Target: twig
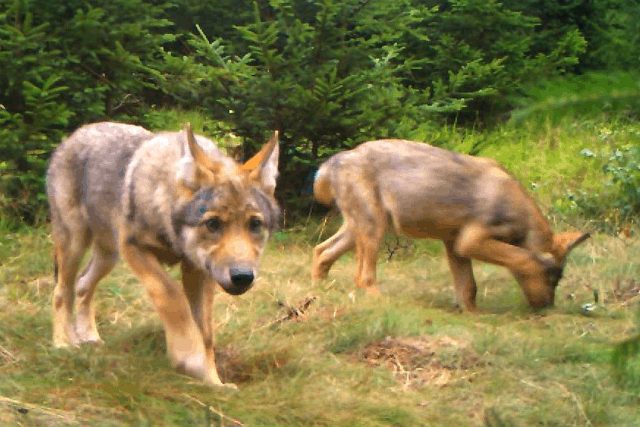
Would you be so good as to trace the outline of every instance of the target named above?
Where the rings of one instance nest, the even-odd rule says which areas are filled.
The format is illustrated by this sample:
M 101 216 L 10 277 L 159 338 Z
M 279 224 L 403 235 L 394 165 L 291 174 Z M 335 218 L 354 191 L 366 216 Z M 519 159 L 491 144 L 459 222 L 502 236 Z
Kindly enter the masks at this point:
M 280 317 L 264 325 L 257 329 L 267 328 L 279 324 L 288 320 L 296 319 L 304 316 L 305 313 L 308 308 L 317 298 L 316 296 L 312 296 L 305 299 L 303 303 L 298 307 L 289 306 L 289 305 L 281 301 L 278 301 L 278 305 L 287 309 L 286 315 Z
M 323 220 L 319 228 L 319 233 L 316 242 L 316 244 L 320 242 L 325 231 L 331 212 L 328 213 L 328 214 L 324 216 Z
M 113 113 L 120 109 L 121 108 L 127 103 L 127 99 L 134 96 L 131 94 L 125 94 L 125 95 L 121 100 L 115 107 L 111 108 L 111 113 Z M 138 99 L 134 97 L 134 101 L 132 102 L 139 102 L 139 100 Z
M 585 421 L 585 426 L 592 426 L 592 424 L 587 416 L 587 415 L 581 402 L 576 395 L 572 392 L 564 385 L 562 383 L 556 382 L 556 383 L 563 391 L 571 396 L 575 403 L 577 407 L 578 411 Z
M 14 355 L 1 345 L 0 346 L 0 357 L 6 361 L 6 363 L 12 363 L 17 361 L 17 359 Z
M 392 247 L 388 242 L 385 246 L 388 254 L 387 261 L 390 261 L 397 251 L 402 250 L 409 250 L 412 246 L 412 242 L 408 239 L 404 244 L 401 240 L 400 237 L 396 236 Z
M 185 393 L 182 395 L 195 402 L 205 408 L 209 412 L 214 414 L 218 416 L 222 424 L 225 419 L 233 423 L 238 426 L 244 426 L 244 424 L 238 420 L 226 415 L 222 412 L 209 405 L 208 405 L 196 398 Z
M 290 306 L 285 303 L 281 301 L 277 301 L 279 305 L 287 309 L 286 321 L 293 318 L 302 316 L 311 303 L 317 299 L 314 295 L 313 297 L 309 297 L 303 302 L 299 308 Z
M 520 382 L 524 384 L 533 388 L 535 388 L 539 390 L 546 390 L 545 388 L 533 383 L 526 381 L 528 380 L 521 379 Z

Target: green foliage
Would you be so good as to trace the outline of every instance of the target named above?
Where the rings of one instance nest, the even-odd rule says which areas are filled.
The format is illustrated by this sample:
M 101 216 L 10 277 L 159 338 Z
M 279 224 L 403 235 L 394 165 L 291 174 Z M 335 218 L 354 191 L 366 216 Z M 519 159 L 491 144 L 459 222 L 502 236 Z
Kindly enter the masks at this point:
M 638 217 L 640 214 L 640 145 L 638 140 L 638 143 L 617 148 L 613 152 L 604 166 L 604 171 L 611 178 L 611 182 L 616 189 L 615 205 L 619 210 L 623 221 Z
M 526 89 L 527 96 L 516 101 L 521 107 L 512 113 L 511 127 L 539 128 L 537 132 L 550 132 L 555 145 L 564 147 L 562 157 L 569 155 L 569 163 L 562 162 L 560 168 L 570 175 L 590 176 L 583 185 L 566 188 L 564 198 L 557 194 L 553 206 L 562 214 L 578 214 L 589 219 L 597 228 L 614 231 L 631 222 L 637 222 L 640 211 L 640 131 L 636 121 L 640 114 L 640 86 L 637 72 L 595 72 L 577 76 L 571 76 L 550 80 Z M 574 168 L 580 164 L 584 168 L 585 163 L 589 165 L 587 175 Z M 575 142 L 569 145 L 557 141 L 572 138 Z M 571 146 L 571 152 L 566 151 Z M 544 162 L 546 168 L 549 164 Z
M 424 33 L 422 41 L 410 43 L 409 52 L 417 58 L 421 58 L 420 69 L 413 72 L 411 84 L 417 84 L 431 91 L 430 110 L 443 113 L 459 113 L 472 119 L 476 117 L 489 118 L 509 107 L 504 96 L 516 92 L 525 82 L 557 75 L 578 62 L 578 56 L 585 51 L 584 39 L 578 30 L 571 31 L 541 46 L 537 42 L 540 36 L 536 31 L 542 22 L 536 15 L 523 12 L 516 5 L 511 6 L 504 2 L 477 0 L 456 0 L 444 2 L 426 2 L 434 5 L 433 13 L 424 21 Z
M 524 91 L 524 95 L 513 102 L 518 106 L 512 113 L 512 119 L 518 124 L 526 119 L 539 120 L 551 120 L 556 123 L 566 118 L 603 118 L 613 120 L 620 118 L 627 118 L 634 119 L 640 116 L 640 76 L 637 72 L 610 71 L 606 72 L 596 72 L 541 81 L 528 86 Z
M 564 35 L 544 52 L 532 50 L 538 20 L 494 1 L 458 0 L 444 4 L 406 0 L 397 2 L 352 0 L 344 2 L 325 0 L 308 1 L 284 0 L 267 3 L 254 2 L 252 20 L 236 27 L 239 34 L 230 41 L 219 38 L 213 40 L 198 26 L 199 36 L 191 40 L 197 62 L 203 66 L 204 103 L 216 117 L 230 122 L 235 132 L 248 141 L 261 142 L 270 129 L 280 129 L 283 143 L 280 196 L 299 209 L 300 183 L 308 179 L 311 168 L 321 159 L 338 150 L 351 147 L 364 140 L 382 137 L 412 137 L 424 123 L 455 116 L 462 118 L 490 117 L 506 108 L 505 95 L 515 92 L 526 79 L 555 75 L 578 61 L 576 56 L 584 50 L 584 40 L 577 30 Z
M 436 143 L 452 146 L 457 132 L 499 124 L 516 105 L 515 118 L 576 114 L 606 111 L 610 117 L 637 115 L 639 86 L 636 72 L 640 61 L 638 37 L 640 2 L 615 0 L 574 1 L 546 0 L 507 1 L 455 0 L 368 0 L 217 0 L 213 2 L 132 0 L 50 2 L 42 0 L 0 0 L 0 212 L 20 221 L 36 222 L 44 205 L 43 184 L 46 161 L 60 139 L 81 124 L 106 118 L 147 125 L 154 129 L 177 128 L 194 110 L 199 117 L 191 117 L 209 136 L 236 134 L 242 141 L 244 155 L 250 155 L 274 128 L 282 134 L 280 197 L 288 211 L 300 211 L 310 203 L 307 184 L 317 163 L 332 153 L 371 138 L 393 137 L 420 139 L 434 135 Z M 597 75 L 588 71 L 606 69 Z
M 172 40 L 172 36 L 162 34 L 170 22 L 160 17 L 167 6 L 149 4 L 141 0 L 98 1 L 90 4 L 77 0 L 62 4 L 39 0 L 0 0 L 0 69 L 4 70 L 0 76 L 0 174 L 0 211 L 29 222 L 35 220 L 44 202 L 44 177 L 47 159 L 64 134 L 80 124 L 108 117 L 130 118 L 140 107 L 149 90 L 154 90 L 163 79 L 158 71 L 163 54 L 162 45 Z
M 410 67 L 411 61 L 400 56 L 402 49 L 396 42 L 418 19 L 404 11 L 410 6 L 407 2 L 375 2 L 366 6 L 357 1 L 338 2 L 320 1 L 305 3 L 283 1 L 273 2 L 266 12 L 254 3 L 253 21 L 237 28 L 243 43 L 238 46 L 227 47 L 221 39 L 210 42 L 202 30 L 192 42 L 197 57 L 207 65 L 208 92 L 205 101 L 212 112 L 231 123 L 236 133 L 249 141 L 262 142 L 271 129 L 280 129 L 282 144 L 280 193 L 284 198 L 289 199 L 298 195 L 300 185 L 317 159 L 369 137 L 394 135 L 398 122 L 416 115 L 417 109 L 408 100 L 410 93 L 403 89 L 399 75 Z M 392 33 L 382 32 L 379 22 L 388 22 L 388 26 L 402 29 Z
M 590 47 L 583 60 L 585 69 L 610 69 L 637 70 L 640 65 L 640 0 L 594 0 L 589 2 L 593 12 L 588 20 L 584 20 L 583 26 Z

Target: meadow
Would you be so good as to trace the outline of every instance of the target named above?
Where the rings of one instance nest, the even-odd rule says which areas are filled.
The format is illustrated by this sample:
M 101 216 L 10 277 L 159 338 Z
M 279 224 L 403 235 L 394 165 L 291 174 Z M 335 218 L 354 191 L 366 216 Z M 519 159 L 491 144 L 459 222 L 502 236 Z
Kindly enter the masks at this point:
M 125 0 L 64 3 L 39 0 L 0 0 L 0 409 L 0 426 L 146 425 L 231 426 L 531 426 L 639 426 L 640 416 L 640 101 L 640 0 L 548 1 L 543 2 L 384 0 L 173 1 Z M 142 287 L 122 262 L 100 285 L 97 292 L 98 325 L 105 344 L 62 350 L 51 346 L 52 249 L 44 182 L 49 157 L 62 138 L 84 123 L 113 119 L 157 130 L 180 130 L 186 121 L 233 152 L 250 155 L 273 129 L 281 132 L 279 199 L 285 208 L 282 227 L 270 240 L 255 289 L 237 298 L 220 292 L 215 303 L 217 360 L 223 380 L 239 385 L 237 393 L 211 389 L 169 367 L 162 327 Z M 326 282 L 310 283 L 311 248 L 338 227 L 339 218 L 313 205 L 307 184 L 317 164 L 333 153 L 373 138 L 406 138 L 501 161 L 531 193 L 556 230 L 588 230 L 593 236 L 571 254 L 552 309 L 531 311 L 511 275 L 505 269 L 476 262 L 479 314 L 461 313 L 453 304 L 453 286 L 441 243 L 387 237 L 378 265 L 382 296 L 374 298 L 354 289 L 352 253 L 338 261 Z
M 535 313 L 528 308 L 515 281 L 505 269 L 479 263 L 474 267 L 479 286 L 479 315 L 462 314 L 454 307 L 452 285 L 440 242 L 414 242 L 389 236 L 381 253 L 379 267 L 382 297 L 369 297 L 353 288 L 353 255 L 338 260 L 327 281 L 313 285 L 309 278 L 311 245 L 336 222 L 331 220 L 328 227 L 313 222 L 297 229 L 280 231 L 273 237 L 263 259 L 261 276 L 254 290 L 236 298 L 219 292 L 215 302 L 217 355 L 223 380 L 237 383 L 239 392 L 221 392 L 174 372 L 166 357 L 162 328 L 143 289 L 123 263 L 97 289 L 98 323 L 105 345 L 67 350 L 52 349 L 50 336 L 51 246 L 46 227 L 24 231 L 2 237 L 0 284 L 0 424 L 7 425 L 289 425 L 594 425 L 638 425 L 640 392 L 637 383 L 615 382 L 610 362 L 614 345 L 637 331 L 640 244 L 637 240 L 598 234 L 572 254 L 553 309 Z M 584 304 L 593 303 L 595 293 L 599 299 L 593 311 L 583 309 Z
M 105 344 L 64 350 L 51 347 L 50 303 L 53 286 L 52 249 L 47 223 L 32 227 L 0 224 L 0 378 L 0 425 L 183 425 L 206 426 L 408 425 L 530 426 L 636 426 L 640 421 L 640 362 L 632 357 L 623 376 L 617 376 L 611 361 L 617 344 L 638 334 L 640 303 L 640 245 L 637 224 L 622 221 L 609 197 L 618 194 L 603 166 L 614 149 L 636 144 L 640 134 L 636 124 L 601 121 L 583 121 L 554 125 L 504 127 L 488 132 L 463 131 L 452 128 L 418 129 L 416 139 L 428 140 L 465 152 L 474 152 L 496 158 L 506 165 L 536 198 L 556 230 L 579 229 L 592 232 L 592 238 L 572 253 L 556 295 L 556 307 L 535 313 L 528 307 L 516 282 L 505 268 L 475 262 L 480 314 L 463 314 L 454 306 L 452 281 L 440 241 L 413 241 L 388 235 L 380 252 L 378 268 L 382 297 L 370 297 L 355 289 L 353 253 L 339 259 L 325 282 L 310 283 L 311 248 L 339 226 L 339 216 L 333 211 L 292 221 L 286 214 L 283 228 L 272 236 L 264 257 L 256 288 L 237 298 L 220 292 L 215 299 L 216 349 L 222 380 L 238 384 L 239 392 L 228 392 L 209 388 L 169 367 L 161 324 L 142 287 L 122 262 L 100 285 L 96 294 L 98 326 Z

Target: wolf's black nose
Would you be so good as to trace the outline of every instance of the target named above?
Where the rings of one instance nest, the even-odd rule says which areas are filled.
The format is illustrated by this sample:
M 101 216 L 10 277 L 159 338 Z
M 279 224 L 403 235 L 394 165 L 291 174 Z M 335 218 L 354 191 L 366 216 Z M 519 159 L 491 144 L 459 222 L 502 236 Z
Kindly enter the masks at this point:
M 234 286 L 241 288 L 246 288 L 252 283 L 254 279 L 254 275 L 252 269 L 240 268 L 230 268 L 230 277 L 232 282 Z

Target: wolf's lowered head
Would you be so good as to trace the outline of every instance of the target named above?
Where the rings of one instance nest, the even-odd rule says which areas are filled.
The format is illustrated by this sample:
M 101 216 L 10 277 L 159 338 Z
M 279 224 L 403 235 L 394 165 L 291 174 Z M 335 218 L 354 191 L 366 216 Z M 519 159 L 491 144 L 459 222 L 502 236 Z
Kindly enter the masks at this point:
M 176 175 L 180 205 L 172 214 L 173 229 L 183 243 L 183 250 L 187 258 L 198 268 L 206 272 L 229 294 L 240 295 L 251 288 L 257 275 L 258 261 L 270 232 L 277 226 L 279 211 L 274 195 L 278 170 L 278 135 L 277 131 L 256 155 L 241 165 L 225 157 L 209 156 L 197 142 L 189 124 L 185 128 L 182 155 Z

